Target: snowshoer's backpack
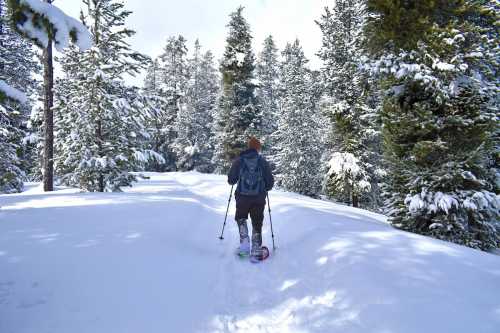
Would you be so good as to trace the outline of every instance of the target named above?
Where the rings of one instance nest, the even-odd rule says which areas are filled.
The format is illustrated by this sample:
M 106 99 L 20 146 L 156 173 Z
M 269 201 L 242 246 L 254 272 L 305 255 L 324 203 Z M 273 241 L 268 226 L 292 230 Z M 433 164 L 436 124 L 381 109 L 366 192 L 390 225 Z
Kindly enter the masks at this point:
M 241 157 L 240 171 L 239 184 L 239 194 L 249 196 L 254 196 L 265 192 L 265 184 L 264 180 L 261 159 L 260 155 L 252 158 Z

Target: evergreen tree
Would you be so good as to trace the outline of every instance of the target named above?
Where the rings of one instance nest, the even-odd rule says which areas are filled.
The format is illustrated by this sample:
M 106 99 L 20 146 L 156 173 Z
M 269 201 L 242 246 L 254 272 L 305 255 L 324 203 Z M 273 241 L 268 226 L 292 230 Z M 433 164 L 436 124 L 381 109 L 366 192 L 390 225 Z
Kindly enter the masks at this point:
M 56 112 L 56 156 L 55 167 L 62 183 L 72 186 L 76 186 L 89 191 L 119 191 L 121 186 L 129 186 L 136 177 L 129 172 L 139 169 L 148 153 L 138 150 L 146 132 L 142 127 L 143 120 L 140 116 L 141 107 L 137 105 L 137 91 L 124 85 L 122 76 L 125 74 L 134 75 L 139 72 L 146 57 L 131 50 L 126 40 L 135 32 L 125 27 L 125 19 L 132 13 L 124 9 L 124 4 L 109 0 L 83 0 L 88 10 L 81 18 L 89 26 L 95 46 L 80 56 L 73 47 L 67 51 L 61 61 L 65 77 L 58 83 Z
M 256 69 L 257 78 L 259 83 L 256 93 L 261 105 L 263 140 L 268 149 L 272 149 L 271 134 L 275 132 L 277 128 L 278 102 L 279 69 L 278 50 L 271 35 L 264 40 L 263 49 L 258 58 Z
M 169 101 L 162 96 L 161 83 L 161 71 L 159 59 L 155 59 L 148 63 L 142 94 L 144 98 L 144 103 L 150 115 L 146 120 L 145 124 L 148 137 L 144 143 L 146 148 L 159 153 L 162 158 L 149 160 L 146 166 L 146 170 L 161 171 L 165 170 L 165 155 L 160 152 L 168 152 L 168 143 L 166 139 L 172 125 L 166 128 L 165 124 L 172 124 L 173 119 L 169 118 L 167 111 L 169 108 Z M 172 162 L 169 163 L 171 168 Z
M 255 60 L 251 44 L 252 38 L 249 25 L 242 14 L 243 7 L 239 7 L 236 11 L 230 14 L 229 34 L 226 40 L 226 46 L 220 68 L 222 76 L 222 89 L 216 116 L 216 149 L 214 158 L 219 171 L 226 171 L 229 167 L 231 160 L 237 156 L 246 146 L 246 142 L 249 135 L 261 135 L 261 117 L 255 95 L 255 85 L 254 78 Z
M 208 172 L 213 170 L 211 162 L 213 151 L 210 140 L 212 136 L 213 111 L 217 97 L 218 87 L 218 81 L 212 53 L 208 51 L 204 54 L 201 53 L 201 45 L 196 39 L 193 57 L 189 61 L 189 80 L 185 100 L 185 109 L 178 114 L 177 127 L 178 136 L 175 143 L 175 148 L 177 159 L 177 165 L 180 170 L 196 170 L 204 172 Z
M 81 51 L 91 48 L 91 38 L 89 33 L 85 26 L 77 20 L 67 15 L 57 7 L 52 5 L 52 0 L 46 0 L 42 2 L 38 0 L 27 1 L 15 0 L 9 0 L 9 5 L 12 15 L 12 24 L 18 32 L 22 34 L 27 38 L 33 40 L 43 51 L 44 75 L 44 116 L 43 122 L 44 130 L 43 132 L 44 136 L 43 173 L 43 186 L 45 191 L 53 191 L 53 141 L 54 137 L 53 132 L 53 65 L 52 48 L 54 44 L 57 49 L 61 51 L 68 46 L 70 40 L 78 45 Z
M 28 134 L 26 123 L 31 111 L 33 97 L 25 101 L 18 101 L 11 98 L 7 99 L 0 98 L 0 192 L 8 193 L 21 191 L 30 162 L 29 151 L 22 141 Z M 10 20 L 5 2 L 0 0 L 0 81 L 6 82 L 13 88 L 24 91 L 27 96 L 35 97 L 38 85 L 33 76 L 40 72 L 40 67 L 35 60 L 35 55 L 30 44 L 11 28 L 8 23 Z
M 283 52 L 283 61 L 280 72 L 280 95 L 281 107 L 278 124 L 278 129 L 273 135 L 273 140 L 276 144 L 276 153 L 272 159 L 276 166 L 277 184 L 288 190 L 312 196 L 316 195 L 320 192 L 321 179 L 320 172 L 323 147 L 322 118 L 319 113 L 313 87 L 314 74 L 307 68 L 307 61 L 298 40 L 292 44 L 288 44 Z
M 498 68 L 499 13 L 476 1 L 443 1 L 393 2 L 370 0 L 368 4 L 371 13 L 368 28 L 367 47 L 372 58 L 372 70 L 382 75 L 384 86 L 388 89 L 383 103 L 382 117 L 385 155 L 389 165 L 386 208 L 392 224 L 403 229 L 428 235 L 476 248 L 487 249 L 500 246 L 500 235 L 495 225 L 499 218 L 500 200 L 492 180 L 490 159 L 493 154 L 494 134 L 498 129 Z
M 151 61 L 148 61 L 148 63 L 146 71 L 146 75 L 144 81 L 143 90 L 151 94 L 155 94 L 159 91 L 161 84 L 161 76 L 160 71 L 161 71 L 159 62 L 158 58 Z
M 184 113 L 186 109 L 186 93 L 188 81 L 187 49 L 185 37 L 179 35 L 178 37 L 169 37 L 162 53 L 159 57 L 160 61 L 159 63 L 160 75 L 158 90 L 156 95 L 162 98 L 159 110 L 161 111 L 160 117 L 156 121 L 156 135 L 153 137 L 155 141 L 154 145 L 166 161 L 163 165 L 157 165 L 157 171 L 175 171 L 177 168 L 176 163 L 177 159 L 174 144 L 178 136 L 177 129 L 179 115 Z
M 145 124 L 148 135 L 144 143 L 147 148 L 156 152 L 160 152 L 161 159 L 153 159 L 146 163 L 146 170 L 161 171 L 165 168 L 165 159 L 161 151 L 167 149 L 165 139 L 166 136 L 163 127 L 167 120 L 166 110 L 168 110 L 169 103 L 167 99 L 162 97 L 161 84 L 161 70 L 159 60 L 158 58 L 152 61 L 148 61 L 145 80 L 142 91 L 142 95 L 144 99 L 144 103 L 149 111 L 151 117 L 147 118 Z
M 335 199 L 349 203 L 356 207 L 361 203 L 365 206 L 376 206 L 378 194 L 378 181 L 377 172 L 379 157 L 379 125 L 376 107 L 378 103 L 373 103 L 373 89 L 366 74 L 360 70 L 361 44 L 366 13 L 363 0 L 338 0 L 332 9 L 325 8 L 325 12 L 317 23 L 323 32 L 323 46 L 318 55 L 323 61 L 322 76 L 324 87 L 323 111 L 331 120 L 331 136 L 333 153 L 330 159 L 326 185 L 327 194 Z

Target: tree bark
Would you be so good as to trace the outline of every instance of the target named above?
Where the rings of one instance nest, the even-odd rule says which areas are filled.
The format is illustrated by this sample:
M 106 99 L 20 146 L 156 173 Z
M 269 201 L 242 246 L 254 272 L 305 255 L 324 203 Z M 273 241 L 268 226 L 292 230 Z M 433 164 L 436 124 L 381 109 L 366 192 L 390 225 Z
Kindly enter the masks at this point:
M 359 207 L 359 199 L 357 195 L 353 193 L 352 196 L 352 206 L 355 207 Z
M 0 0 L 0 36 L 3 36 L 3 20 L 1 20 L 3 8 L 3 2 L 4 1 Z M 0 38 L 0 49 L 3 50 L 3 40 L 4 39 Z M 0 63 L 0 70 L 3 70 L 4 68 L 4 64 L 2 60 Z
M 102 128 L 101 107 L 101 99 L 99 98 L 96 102 L 96 108 L 98 117 L 97 124 L 96 132 L 98 147 L 98 153 L 100 158 L 106 157 L 103 150 L 103 143 L 104 141 Z M 93 30 L 94 35 L 95 45 L 99 45 L 100 41 L 99 27 L 100 17 L 100 9 L 96 8 L 96 16 L 94 22 L 94 32 Z M 98 178 L 98 192 L 105 192 L 105 187 L 104 174 L 100 170 Z M 96 84 L 96 88 L 100 85 L 101 79 L 97 77 Z
M 44 191 L 53 191 L 53 145 L 54 141 L 53 136 L 53 73 L 52 41 L 52 40 L 49 36 L 48 46 L 43 50 L 44 68 L 44 143 L 43 166 L 43 183 Z M 51 3 L 51 0 L 46 0 L 46 2 Z
M 100 119 L 97 122 L 97 129 L 96 134 L 98 142 L 99 157 L 104 157 L 102 142 L 103 143 L 102 127 L 102 123 Z M 99 185 L 98 191 L 100 192 L 104 192 L 105 188 L 104 176 L 102 172 L 100 172 L 98 178 L 98 187 Z

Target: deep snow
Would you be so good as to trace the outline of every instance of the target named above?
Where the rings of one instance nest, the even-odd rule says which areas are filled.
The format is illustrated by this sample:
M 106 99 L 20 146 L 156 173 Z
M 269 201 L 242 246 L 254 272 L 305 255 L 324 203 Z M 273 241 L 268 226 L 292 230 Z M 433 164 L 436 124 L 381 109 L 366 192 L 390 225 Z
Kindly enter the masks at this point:
M 224 241 L 218 240 L 229 193 L 224 177 L 194 173 L 151 174 L 151 179 L 141 181 L 125 193 L 81 193 L 71 188 L 45 194 L 32 184 L 24 194 L 0 195 L 0 333 L 157 332 L 419 332 L 500 332 L 500 257 L 459 246 L 396 230 L 386 224 L 383 216 L 364 211 L 283 192 L 270 192 L 274 228 L 278 249 L 266 262 L 255 264 L 236 258 L 233 252 L 238 243 L 234 220 L 229 217 Z M 271 247 L 268 218 L 266 213 L 264 242 Z M 230 210 L 234 214 L 234 199 Z

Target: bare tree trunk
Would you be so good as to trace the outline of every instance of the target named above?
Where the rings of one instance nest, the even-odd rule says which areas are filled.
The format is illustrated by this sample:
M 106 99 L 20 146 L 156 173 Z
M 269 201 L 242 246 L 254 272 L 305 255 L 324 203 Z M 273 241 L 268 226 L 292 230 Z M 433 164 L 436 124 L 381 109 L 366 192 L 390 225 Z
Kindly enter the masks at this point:
M 100 119 L 97 122 L 97 130 L 96 134 L 98 142 L 99 157 L 103 157 L 104 156 L 102 144 L 103 140 L 102 131 L 102 123 Z M 98 191 L 103 193 L 105 189 L 104 176 L 102 172 L 100 172 L 98 179 L 99 188 Z
M 43 50 L 44 68 L 44 145 L 43 168 L 43 181 L 44 191 L 53 191 L 53 112 L 53 70 L 52 47 L 52 40 L 49 36 L 48 46 Z M 51 0 L 46 0 L 46 2 L 51 3 Z
M 346 198 L 347 202 L 345 203 L 350 206 L 352 203 L 352 197 L 351 186 L 349 181 L 347 181 L 346 184 L 347 193 Z
M 3 0 L 0 0 L 0 32 L 0 36 L 3 36 L 3 21 L 1 18 L 2 18 L 3 4 Z M 4 39 L 0 38 L 0 49 L 4 50 L 3 49 L 3 40 Z M 0 63 L 0 70 L 2 70 L 4 69 L 4 65 L 3 61 L 1 62 Z
M 359 200 L 358 195 L 357 195 L 353 193 L 352 196 L 352 206 L 355 207 L 359 207 Z

